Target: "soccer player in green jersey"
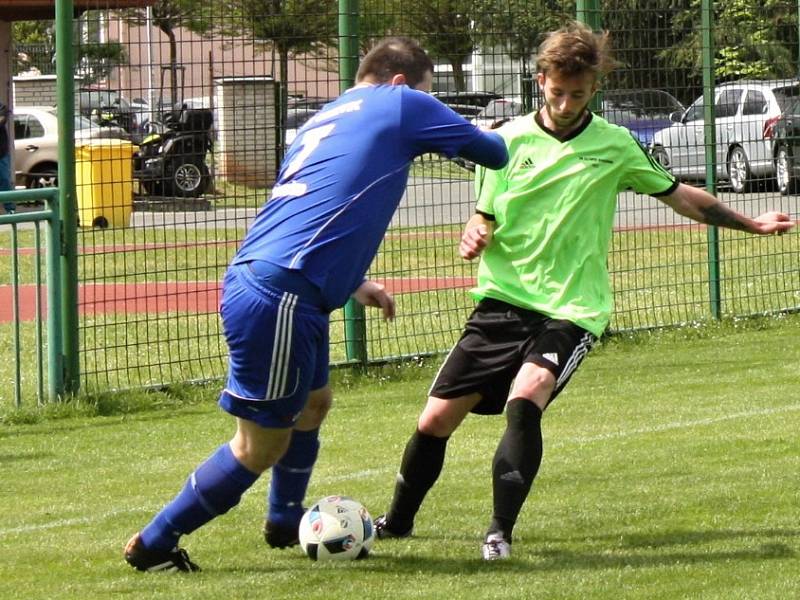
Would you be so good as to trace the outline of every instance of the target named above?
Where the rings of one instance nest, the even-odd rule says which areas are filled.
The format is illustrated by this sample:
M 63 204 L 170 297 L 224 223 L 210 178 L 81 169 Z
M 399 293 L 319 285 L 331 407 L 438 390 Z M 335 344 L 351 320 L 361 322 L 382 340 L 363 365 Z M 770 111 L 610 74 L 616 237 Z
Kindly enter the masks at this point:
M 587 108 L 601 77 L 614 66 L 607 49 L 608 33 L 594 33 L 585 25 L 573 23 L 548 35 L 538 51 L 537 78 L 545 100 L 540 109 L 497 129 L 505 141 L 511 158 L 502 170 L 476 169 L 477 212 L 467 223 L 460 245 L 460 255 L 469 261 L 481 255 L 475 296 L 478 301 L 461 337 L 436 376 L 417 427 L 404 452 L 390 509 L 374 521 L 379 538 L 410 536 L 416 514 L 426 494 L 441 473 L 448 439 L 468 413 L 506 414 L 506 427 L 493 460 L 493 515 L 481 549 L 484 560 L 510 557 L 513 527 L 539 468 L 542 456 L 541 414 L 563 388 L 608 323 L 613 304 L 606 263 L 618 192 L 628 189 L 654 196 L 680 214 L 699 222 L 765 235 L 785 232 L 794 226 L 787 215 L 770 211 L 752 220 L 734 211 L 703 190 L 678 182 L 646 153 L 629 132 L 591 113 Z

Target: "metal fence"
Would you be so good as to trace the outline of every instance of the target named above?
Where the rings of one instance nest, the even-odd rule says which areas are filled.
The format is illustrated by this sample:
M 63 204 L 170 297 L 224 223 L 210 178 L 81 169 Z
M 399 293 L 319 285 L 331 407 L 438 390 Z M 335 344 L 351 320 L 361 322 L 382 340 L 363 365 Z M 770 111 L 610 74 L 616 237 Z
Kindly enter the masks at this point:
M 0 311 L 0 329 L 2 336 L 10 341 L 0 374 L 0 387 L 17 408 L 34 398 L 37 404 L 55 400 L 62 391 L 62 349 L 60 277 L 60 259 L 61 245 L 57 189 L 45 190 L 13 191 L 0 192 L 0 202 L 12 210 L 12 214 L 0 214 L 0 227 L 8 230 L 9 245 L 3 253 L 7 258 L 8 271 L 3 274 L 8 283 L 0 288 L 4 300 Z M 44 202 L 44 208 L 20 214 L 13 214 L 13 208 L 18 202 Z
M 776 182 L 776 117 L 790 108 L 798 66 L 798 2 L 678 2 L 535 2 L 520 0 L 289 0 L 275 4 L 250 0 L 153 2 L 149 8 L 110 10 L 110 2 L 100 2 L 61 27 L 74 29 L 75 109 L 91 121 L 89 132 L 126 138 L 137 145 L 119 154 L 101 153 L 106 166 L 77 172 L 77 313 L 75 327 L 80 361 L 65 378 L 91 390 L 222 378 L 227 355 L 217 314 L 220 278 L 247 226 L 267 197 L 283 152 L 301 123 L 351 82 L 354 59 L 387 33 L 417 37 L 436 62 L 435 92 L 456 110 L 483 123 L 536 108 L 535 51 L 543 33 L 574 17 L 610 31 L 620 67 L 605 81 L 595 107 L 601 115 L 628 128 L 681 178 L 709 188 L 740 211 L 753 215 L 769 208 L 798 215 L 797 196 L 780 192 Z M 650 197 L 621 193 L 609 262 L 615 293 L 614 331 L 671 326 L 727 315 L 746 315 L 796 310 L 800 304 L 799 235 L 767 239 L 692 225 Z M 331 358 L 336 365 L 380 361 L 444 352 L 453 344 L 473 303 L 468 293 L 477 266 L 457 258 L 457 238 L 475 203 L 470 172 L 438 156 L 424 156 L 414 163 L 408 189 L 369 275 L 397 293 L 399 316 L 391 325 L 353 306 L 332 315 Z M 720 83 L 748 80 L 729 95 L 719 96 Z M 34 79 L 28 72 L 15 80 L 16 96 Z M 96 194 L 82 193 L 81 186 L 102 186 Z

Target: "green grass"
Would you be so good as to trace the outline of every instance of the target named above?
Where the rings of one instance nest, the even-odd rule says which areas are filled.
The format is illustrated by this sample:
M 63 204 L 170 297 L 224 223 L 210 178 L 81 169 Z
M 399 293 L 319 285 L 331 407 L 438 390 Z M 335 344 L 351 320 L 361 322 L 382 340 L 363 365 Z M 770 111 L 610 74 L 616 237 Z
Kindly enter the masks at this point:
M 796 597 L 800 547 L 797 433 L 800 421 L 796 366 L 800 361 L 800 317 L 733 322 L 718 325 L 613 338 L 592 353 L 544 420 L 545 458 L 533 492 L 521 515 L 510 562 L 482 564 L 477 549 L 491 510 L 489 463 L 503 425 L 502 417 L 470 417 L 451 439 L 444 473 L 422 508 L 413 539 L 378 542 L 369 560 L 344 564 L 314 564 L 295 550 L 267 550 L 260 534 L 268 476 L 261 479 L 234 510 L 183 540 L 204 572 L 192 576 L 142 575 L 129 570 L 120 557 L 125 540 L 173 496 L 195 465 L 232 434 L 232 421 L 214 406 L 215 388 L 182 388 L 165 392 L 104 395 L 46 410 L 28 424 L 0 425 L 0 474 L 3 515 L 0 525 L 0 598 L 323 598 L 357 596 L 363 598 L 625 598 L 782 599 Z M 404 443 L 413 429 L 436 362 L 421 366 L 388 367 L 361 378 L 349 372 L 334 372 L 335 406 L 323 430 L 323 448 L 309 492 L 310 499 L 331 493 L 354 495 L 376 515 L 386 508 Z

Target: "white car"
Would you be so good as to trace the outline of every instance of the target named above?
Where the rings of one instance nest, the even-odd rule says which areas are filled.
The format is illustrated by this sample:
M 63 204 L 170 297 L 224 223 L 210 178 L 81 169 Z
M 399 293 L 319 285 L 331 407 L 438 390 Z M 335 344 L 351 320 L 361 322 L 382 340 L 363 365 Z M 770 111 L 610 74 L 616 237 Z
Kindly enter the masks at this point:
M 522 103 L 518 101 L 506 98 L 499 98 L 490 101 L 471 121 L 475 125 L 488 129 L 495 128 L 507 121 L 526 114 Z
M 56 109 L 52 107 L 36 106 L 16 106 L 13 110 L 14 138 L 14 165 L 16 177 L 16 185 L 31 188 L 52 187 L 57 185 L 58 137 L 58 126 Z M 115 126 L 102 126 L 84 117 L 76 115 L 74 124 L 76 145 L 94 139 L 108 138 L 129 139 L 129 134 L 122 128 Z
M 734 192 L 741 193 L 751 190 L 757 179 L 774 178 L 775 162 L 773 158 L 773 131 L 775 123 L 791 100 L 800 96 L 800 82 L 796 80 L 743 81 L 720 84 L 715 90 L 714 110 L 715 114 L 716 178 L 729 181 Z M 673 124 L 655 133 L 650 149 L 653 157 L 680 179 L 701 181 L 705 179 L 705 138 L 704 105 L 702 95 L 682 114 L 672 114 Z

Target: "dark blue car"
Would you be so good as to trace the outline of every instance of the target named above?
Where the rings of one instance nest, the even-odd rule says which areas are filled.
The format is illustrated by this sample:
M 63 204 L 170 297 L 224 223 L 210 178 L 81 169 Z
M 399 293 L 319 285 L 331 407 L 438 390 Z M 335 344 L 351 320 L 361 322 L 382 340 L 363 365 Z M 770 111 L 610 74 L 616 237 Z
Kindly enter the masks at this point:
M 651 89 L 640 90 L 616 90 L 603 92 L 602 116 L 611 123 L 619 125 L 630 129 L 644 147 L 648 147 L 656 131 L 669 127 L 673 123 L 670 119 L 671 114 L 677 112 L 681 114 L 686 109 L 679 101 L 670 94 L 664 91 Z

